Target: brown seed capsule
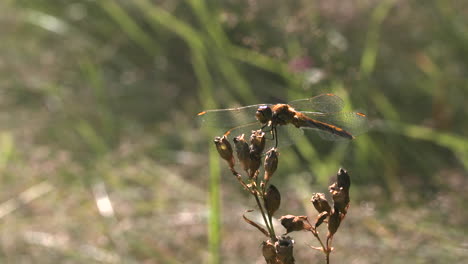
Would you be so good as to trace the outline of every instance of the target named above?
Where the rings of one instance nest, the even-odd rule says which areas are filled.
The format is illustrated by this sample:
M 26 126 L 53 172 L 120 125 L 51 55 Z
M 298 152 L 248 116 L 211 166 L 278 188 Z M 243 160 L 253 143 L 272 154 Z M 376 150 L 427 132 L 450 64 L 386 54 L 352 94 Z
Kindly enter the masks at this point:
M 259 168 L 261 164 L 261 159 L 260 155 L 257 155 L 251 152 L 250 154 L 249 169 L 249 177 L 252 178 L 256 176 Z
M 324 211 L 318 215 L 315 222 L 315 228 L 318 228 L 325 220 L 329 216 L 329 212 L 325 211 Z
M 330 189 L 331 194 L 332 192 L 332 196 L 334 203 L 334 208 L 336 208 L 340 213 L 345 214 L 347 213 L 347 208 L 348 210 L 350 198 L 349 197 L 349 193 L 344 190 L 341 188 L 339 189 Z
M 221 157 L 222 158 L 228 162 L 230 168 L 233 168 L 235 163 L 234 159 L 233 152 L 231 145 L 227 139 L 225 135 L 221 137 L 216 137 L 214 140 L 215 145 L 218 152 Z
M 349 194 L 349 190 L 351 183 L 349 175 L 344 169 L 340 169 L 337 174 L 337 181 L 328 187 L 332 196 L 334 202 L 334 206 L 341 214 L 342 219 L 346 215 L 350 200 Z
M 262 153 L 265 147 L 266 140 L 265 137 L 265 133 L 261 130 L 255 130 L 257 131 L 252 131 L 252 133 L 250 139 L 250 144 L 251 142 L 250 149 L 250 153 L 254 155 L 260 156 Z
M 329 213 L 331 210 L 331 208 L 323 193 L 316 193 L 312 195 L 311 201 L 318 212 L 321 213 L 325 211 Z
M 341 222 L 341 218 L 339 210 L 335 207 L 332 213 L 329 218 L 328 225 L 328 233 L 327 237 L 331 237 L 335 234 L 339 227 Z
M 245 141 L 244 134 L 243 134 L 233 139 L 237 156 L 241 165 L 242 169 L 246 171 L 249 169 L 250 157 L 250 151 L 248 143 Z
M 273 216 L 280 206 L 281 200 L 281 196 L 279 190 L 273 185 L 269 185 L 268 189 L 265 196 L 264 202 L 266 210 L 269 216 Z
M 347 191 L 350 189 L 351 183 L 350 177 L 346 170 L 340 168 L 337 174 L 337 181 L 338 187 L 342 188 Z
M 278 153 L 276 148 L 271 148 L 266 154 L 264 165 L 265 171 L 264 177 L 264 181 L 267 182 L 269 181 L 276 170 L 277 169 L 278 161 Z
M 280 221 L 284 228 L 286 228 L 287 232 L 285 233 L 289 233 L 294 231 L 309 230 L 311 229 L 311 227 L 309 223 L 308 224 L 307 216 L 303 216 L 285 215 L 280 218 Z

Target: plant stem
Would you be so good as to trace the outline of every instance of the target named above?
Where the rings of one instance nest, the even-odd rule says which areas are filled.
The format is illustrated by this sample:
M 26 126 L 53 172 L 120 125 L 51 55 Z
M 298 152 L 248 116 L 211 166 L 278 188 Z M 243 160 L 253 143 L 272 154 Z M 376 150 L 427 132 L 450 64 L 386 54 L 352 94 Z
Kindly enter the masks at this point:
M 265 213 L 258 197 L 258 193 L 256 190 L 253 194 L 256 200 L 258 206 L 260 210 L 266 226 L 269 232 L 270 236 L 270 238 L 273 240 L 271 241 L 276 241 L 276 237 L 272 226 L 270 226 L 265 215 Z
M 330 258 L 331 248 L 331 244 L 333 237 L 334 236 L 327 236 L 327 240 L 326 242 L 327 246 L 326 255 L 326 263 L 329 264 Z
M 327 252 L 327 249 L 323 243 L 318 235 L 319 234 L 315 231 L 312 231 L 313 235 L 316 237 L 320 244 L 324 252 Z

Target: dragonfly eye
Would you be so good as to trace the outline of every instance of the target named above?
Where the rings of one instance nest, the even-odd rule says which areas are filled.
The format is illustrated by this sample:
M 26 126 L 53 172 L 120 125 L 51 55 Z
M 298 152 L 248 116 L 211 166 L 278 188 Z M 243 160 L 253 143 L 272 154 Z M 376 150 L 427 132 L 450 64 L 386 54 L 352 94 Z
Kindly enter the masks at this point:
M 257 111 L 256 113 L 256 117 L 259 122 L 263 124 L 265 124 L 271 120 L 272 116 L 272 111 L 270 107 L 268 106 L 260 106 Z

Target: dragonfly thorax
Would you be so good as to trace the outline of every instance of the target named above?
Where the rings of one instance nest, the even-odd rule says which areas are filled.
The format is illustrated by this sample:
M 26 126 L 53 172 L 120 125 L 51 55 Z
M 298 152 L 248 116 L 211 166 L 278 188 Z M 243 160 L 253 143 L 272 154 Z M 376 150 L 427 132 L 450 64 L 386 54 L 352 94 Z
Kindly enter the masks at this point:
M 285 125 L 291 123 L 294 119 L 296 112 L 293 108 L 286 104 L 277 104 L 272 107 L 273 114 L 271 119 L 272 123 L 273 126 L 278 125 Z

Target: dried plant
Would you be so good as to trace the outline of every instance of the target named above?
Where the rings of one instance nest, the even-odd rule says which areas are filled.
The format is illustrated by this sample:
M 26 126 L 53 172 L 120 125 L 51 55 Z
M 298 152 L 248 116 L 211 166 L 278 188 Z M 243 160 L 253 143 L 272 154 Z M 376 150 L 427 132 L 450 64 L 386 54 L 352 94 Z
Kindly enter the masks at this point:
M 311 232 L 320 244 L 320 247 L 310 247 L 324 252 L 327 264 L 330 260 L 330 254 L 333 250 L 332 243 L 333 238 L 345 216 L 349 206 L 350 177 L 344 169 L 338 170 L 337 181 L 329 186 L 333 201 L 331 206 L 323 193 L 312 194 L 311 202 L 318 212 L 315 222 L 311 224 L 307 216 L 284 215 L 278 218 L 287 232 L 277 237 L 272 220 L 275 213 L 279 208 L 281 203 L 281 196 L 279 190 L 273 185 L 269 183 L 277 169 L 279 161 L 279 154 L 277 148 L 272 148 L 264 153 L 266 139 L 263 130 L 257 130 L 252 132 L 248 143 L 243 134 L 233 139 L 237 159 L 241 168 L 245 173 L 244 177 L 235 168 L 236 161 L 233 149 L 226 136 L 216 137 L 214 141 L 220 157 L 226 161 L 231 171 L 243 188 L 253 196 L 256 202 L 264 221 L 264 226 L 249 219 L 246 214 L 254 210 L 247 210 L 243 217 L 246 222 L 257 229 L 268 238 L 262 245 L 262 253 L 267 264 L 287 264 L 296 263 L 293 256 L 294 240 L 286 234 L 296 231 L 304 231 Z M 324 244 L 320 237 L 317 228 L 324 223 L 327 223 L 328 231 Z M 264 170 L 263 177 L 259 177 L 263 154 L 264 158 L 263 164 Z

